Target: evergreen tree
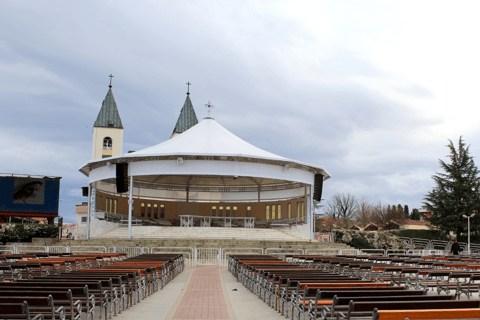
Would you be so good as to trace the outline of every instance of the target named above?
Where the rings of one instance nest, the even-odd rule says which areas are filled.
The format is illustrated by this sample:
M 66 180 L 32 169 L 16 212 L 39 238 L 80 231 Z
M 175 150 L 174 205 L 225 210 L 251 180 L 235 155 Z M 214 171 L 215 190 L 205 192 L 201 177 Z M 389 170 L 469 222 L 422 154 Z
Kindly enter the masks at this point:
M 397 209 L 397 217 L 398 215 L 399 219 L 403 219 L 405 218 L 403 208 L 404 207 L 400 205 L 400 204 L 398 204 Z
M 396 206 L 394 205 L 392 205 L 390 210 L 390 214 L 392 218 L 392 219 L 396 219 L 398 218 L 397 213 Z
M 409 208 L 408 205 L 405 205 L 404 208 L 404 214 L 406 219 L 408 219 L 410 214 L 409 212 Z
M 470 215 L 473 210 L 478 210 L 480 202 L 479 193 L 480 181 L 478 169 L 469 153 L 469 148 L 460 137 L 457 150 L 451 140 L 448 146 L 450 153 L 449 157 L 450 163 L 439 160 L 441 167 L 446 173 L 438 173 L 432 177 L 436 185 L 432 191 L 424 198 L 427 209 L 432 212 L 431 218 L 426 218 L 430 223 L 446 233 L 452 231 L 456 232 L 457 238 L 467 228 L 467 219 L 462 215 Z M 476 215 L 471 221 L 471 230 L 478 228 L 480 219 Z
M 416 221 L 420 220 L 420 213 L 418 209 L 413 209 L 411 214 L 410 217 L 411 220 L 416 220 Z

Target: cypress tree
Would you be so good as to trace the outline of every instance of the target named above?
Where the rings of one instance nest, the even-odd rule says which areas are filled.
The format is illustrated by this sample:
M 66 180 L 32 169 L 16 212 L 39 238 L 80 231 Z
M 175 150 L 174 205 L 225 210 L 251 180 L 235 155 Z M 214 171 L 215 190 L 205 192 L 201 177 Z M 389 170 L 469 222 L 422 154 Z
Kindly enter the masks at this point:
M 432 217 L 425 219 L 439 229 L 447 233 L 452 231 L 456 233 L 457 237 L 466 230 L 467 224 L 467 219 L 462 215 L 470 215 L 473 210 L 478 210 L 480 202 L 479 191 L 480 182 L 478 169 L 469 153 L 469 148 L 460 137 L 457 150 L 450 139 L 448 146 L 450 153 L 449 157 L 450 163 L 439 160 L 441 167 L 446 173 L 437 173 L 431 177 L 435 182 L 435 186 L 432 191 L 428 193 L 424 199 L 427 209 L 432 212 Z M 471 221 L 471 230 L 478 228 L 480 219 L 476 215 Z

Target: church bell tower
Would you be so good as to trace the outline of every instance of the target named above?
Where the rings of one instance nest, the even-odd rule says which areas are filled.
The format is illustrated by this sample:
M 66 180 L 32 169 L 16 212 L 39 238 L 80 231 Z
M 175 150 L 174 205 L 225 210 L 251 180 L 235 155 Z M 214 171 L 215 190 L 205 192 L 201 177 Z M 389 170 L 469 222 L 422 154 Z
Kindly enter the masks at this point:
M 191 84 L 190 82 L 187 82 L 188 89 L 187 90 L 187 96 L 183 108 L 182 108 L 178 119 L 172 134 L 171 138 L 174 138 L 195 125 L 198 124 L 198 120 L 190 98 L 190 93 L 189 88 Z
M 122 155 L 123 153 L 123 133 L 124 129 L 121 120 L 113 94 L 112 89 L 112 81 L 113 75 L 109 75 L 110 79 L 109 89 L 103 103 L 100 111 L 93 127 L 93 134 L 92 157 L 93 160 Z

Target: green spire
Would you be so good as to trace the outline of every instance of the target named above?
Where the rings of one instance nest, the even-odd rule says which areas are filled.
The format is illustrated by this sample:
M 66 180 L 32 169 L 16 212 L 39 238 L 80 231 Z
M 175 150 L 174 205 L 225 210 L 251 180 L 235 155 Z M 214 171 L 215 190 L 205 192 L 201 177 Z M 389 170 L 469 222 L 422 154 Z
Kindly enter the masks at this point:
M 172 135 L 178 134 L 182 133 L 198 123 L 198 120 L 191 101 L 189 96 L 189 92 L 187 92 L 187 96 L 183 107 L 180 114 L 173 132 Z
M 102 107 L 94 124 L 94 127 L 103 127 L 118 128 L 123 129 L 123 126 L 121 120 L 113 94 L 110 83 L 109 89 L 105 98 L 102 104 Z

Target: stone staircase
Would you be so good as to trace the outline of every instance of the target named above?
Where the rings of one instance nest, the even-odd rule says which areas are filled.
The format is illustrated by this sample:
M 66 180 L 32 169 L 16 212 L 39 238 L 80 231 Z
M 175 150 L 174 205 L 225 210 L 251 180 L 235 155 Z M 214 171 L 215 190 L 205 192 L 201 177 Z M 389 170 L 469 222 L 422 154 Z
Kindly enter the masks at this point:
M 191 228 L 185 227 L 141 226 L 132 226 L 132 239 L 209 239 L 252 240 L 275 241 L 286 241 L 290 242 L 306 240 L 297 236 L 286 233 L 279 230 L 271 229 L 230 228 L 224 228 L 218 227 L 214 228 L 204 227 L 195 227 Z M 128 239 L 128 228 L 118 228 L 114 230 L 100 235 L 95 239 Z
M 292 249 L 350 249 L 348 245 L 337 243 L 323 243 L 306 239 L 294 233 L 290 234 L 280 229 L 271 229 L 225 228 L 217 227 L 213 228 L 197 227 L 190 228 L 184 227 L 138 226 L 132 226 L 132 239 L 128 239 L 128 228 L 118 228 L 91 239 L 89 240 L 67 240 L 57 241 L 47 245 L 54 246 L 91 247 L 91 250 L 95 250 L 95 247 L 127 247 L 158 248 L 158 247 L 169 248 L 279 248 L 287 250 Z M 38 239 L 33 239 L 37 241 L 36 245 L 45 245 Z

